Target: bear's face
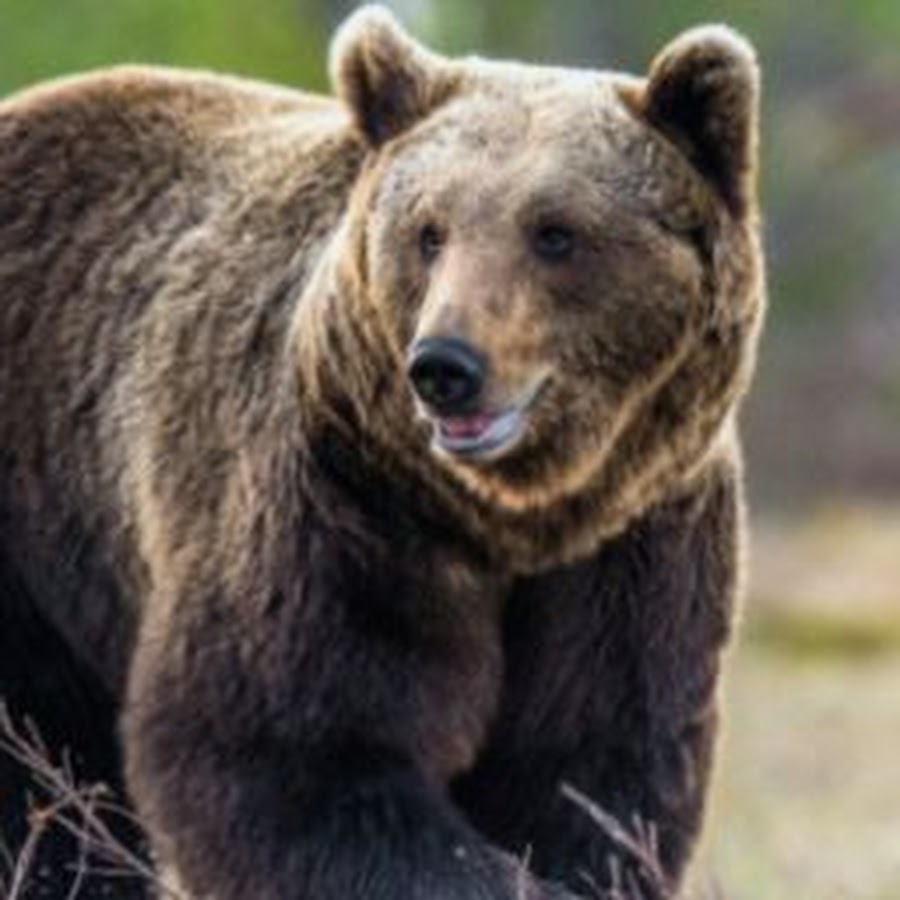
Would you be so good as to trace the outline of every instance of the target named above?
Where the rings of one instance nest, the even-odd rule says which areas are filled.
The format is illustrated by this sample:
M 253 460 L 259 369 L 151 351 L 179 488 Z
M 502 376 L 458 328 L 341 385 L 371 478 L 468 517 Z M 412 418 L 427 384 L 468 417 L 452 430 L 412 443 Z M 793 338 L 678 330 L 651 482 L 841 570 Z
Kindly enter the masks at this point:
M 475 490 L 509 508 L 531 508 L 577 492 L 597 474 L 635 418 L 642 415 L 714 327 L 746 318 L 752 302 L 747 285 L 732 287 L 716 262 L 726 257 L 747 266 L 754 257 L 752 178 L 756 73 L 743 42 L 710 29 L 662 55 L 647 83 L 621 76 L 469 61 L 456 64 L 433 57 L 401 34 L 385 16 L 368 12 L 337 41 L 337 82 L 374 150 L 357 208 L 361 274 L 398 371 L 406 373 L 414 409 L 432 453 Z

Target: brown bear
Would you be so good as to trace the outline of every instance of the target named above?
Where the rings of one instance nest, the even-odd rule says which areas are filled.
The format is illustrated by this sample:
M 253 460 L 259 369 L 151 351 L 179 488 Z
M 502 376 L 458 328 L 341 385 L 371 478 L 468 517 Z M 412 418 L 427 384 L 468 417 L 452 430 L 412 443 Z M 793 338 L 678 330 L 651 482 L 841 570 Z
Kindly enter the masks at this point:
M 716 726 L 719 662 L 731 630 L 742 540 L 741 476 L 734 415 L 750 375 L 765 300 L 756 206 L 757 66 L 747 43 L 723 26 L 698 27 L 673 41 L 642 77 L 436 56 L 416 43 L 381 9 L 356 12 L 334 40 L 331 63 L 337 101 L 216 75 L 128 67 L 39 86 L 0 103 L 0 688 L 15 717 L 32 716 L 52 750 L 68 747 L 81 777 L 125 785 L 160 863 L 190 896 L 227 900 L 475 900 L 590 896 L 624 874 L 651 896 L 677 890 L 701 823 Z M 664 886 L 563 792 L 568 784 L 629 826 L 638 818 L 655 834 Z M 25 774 L 8 759 L 0 769 L 4 829 L 12 844 L 22 838 Z M 60 897 L 72 873 L 55 872 Z

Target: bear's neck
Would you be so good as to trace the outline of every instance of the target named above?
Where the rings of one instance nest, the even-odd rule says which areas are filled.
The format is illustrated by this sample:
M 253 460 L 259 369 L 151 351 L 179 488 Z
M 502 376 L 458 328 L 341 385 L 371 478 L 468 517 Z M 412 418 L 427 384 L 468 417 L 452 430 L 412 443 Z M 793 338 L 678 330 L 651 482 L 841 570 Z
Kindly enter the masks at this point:
M 416 422 L 410 395 L 402 375 L 402 363 L 392 352 L 364 300 L 361 286 L 354 284 L 352 273 L 337 271 L 341 260 L 332 260 L 327 248 L 300 302 L 294 318 L 291 341 L 296 360 L 300 450 L 304 470 L 302 490 L 324 518 L 340 516 L 340 524 L 394 542 L 407 535 L 413 543 L 434 535 L 446 545 L 456 545 L 465 555 L 483 567 L 498 561 L 485 550 L 479 505 L 432 460 L 420 423 Z M 333 247 L 344 243 L 336 236 Z

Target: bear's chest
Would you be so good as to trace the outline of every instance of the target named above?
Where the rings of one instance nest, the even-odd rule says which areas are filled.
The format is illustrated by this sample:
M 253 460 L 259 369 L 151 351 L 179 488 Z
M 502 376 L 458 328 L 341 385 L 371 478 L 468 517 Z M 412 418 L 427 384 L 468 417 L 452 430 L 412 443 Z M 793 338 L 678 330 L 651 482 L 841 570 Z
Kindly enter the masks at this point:
M 340 564 L 348 632 L 356 636 L 369 659 L 379 659 L 379 670 L 386 681 L 383 695 L 391 709 L 385 721 L 396 719 L 425 772 L 443 782 L 472 766 L 499 705 L 504 671 L 502 617 L 508 582 L 499 576 L 477 569 L 441 546 L 405 546 L 398 541 L 385 553 Z

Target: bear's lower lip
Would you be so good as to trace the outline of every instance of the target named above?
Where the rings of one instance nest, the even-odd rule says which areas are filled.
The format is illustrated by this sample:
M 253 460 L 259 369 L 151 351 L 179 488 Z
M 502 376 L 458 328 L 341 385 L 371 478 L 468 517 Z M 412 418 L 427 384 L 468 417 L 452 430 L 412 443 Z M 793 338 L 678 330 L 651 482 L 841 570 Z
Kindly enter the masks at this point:
M 466 417 L 441 418 L 434 421 L 433 446 L 438 450 L 455 455 L 474 457 L 494 457 L 511 448 L 518 440 L 525 428 L 526 420 L 524 413 L 521 409 L 514 408 L 495 414 L 481 413 Z

